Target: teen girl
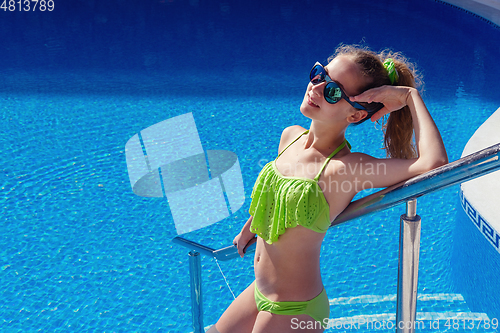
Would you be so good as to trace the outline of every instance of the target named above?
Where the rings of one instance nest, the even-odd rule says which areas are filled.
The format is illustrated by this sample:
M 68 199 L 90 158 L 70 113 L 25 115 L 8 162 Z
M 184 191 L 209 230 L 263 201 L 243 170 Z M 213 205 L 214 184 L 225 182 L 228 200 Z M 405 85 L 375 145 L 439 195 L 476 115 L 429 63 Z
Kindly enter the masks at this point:
M 331 221 L 346 208 L 356 193 L 367 187 L 387 187 L 447 163 L 447 155 L 439 132 L 416 87 L 416 76 L 412 66 L 401 55 L 388 52 L 377 54 L 357 46 L 340 46 L 325 66 L 316 62 L 310 73 L 310 80 L 300 108 L 301 113 L 312 120 L 308 130 L 300 126 L 287 127 L 282 133 L 277 158 L 263 168 L 254 186 L 250 211 L 251 216 L 233 241 L 242 257 L 248 245 L 257 242 L 254 262 L 255 270 L 255 281 L 235 299 L 216 324 L 208 332 L 212 333 L 305 332 L 322 332 L 329 322 L 329 302 L 322 282 L 320 270 L 320 254 L 321 244 Z M 390 113 L 385 128 L 385 147 L 390 158 L 381 160 L 362 153 L 351 152 L 344 135 L 349 124 L 358 124 L 368 119 L 375 121 Z M 381 174 L 363 173 L 369 166 L 384 164 Z M 416 147 L 411 144 L 414 135 Z M 353 186 L 337 186 L 348 183 Z

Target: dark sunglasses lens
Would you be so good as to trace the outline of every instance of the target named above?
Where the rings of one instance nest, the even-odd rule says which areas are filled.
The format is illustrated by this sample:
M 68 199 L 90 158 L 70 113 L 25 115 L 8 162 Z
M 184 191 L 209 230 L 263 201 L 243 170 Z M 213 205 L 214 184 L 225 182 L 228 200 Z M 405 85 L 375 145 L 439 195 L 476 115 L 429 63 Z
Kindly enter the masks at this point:
M 323 67 L 319 65 L 315 65 L 312 69 L 310 73 L 310 79 L 311 83 L 316 84 L 323 82 L 325 79 L 325 73 Z
M 342 97 L 342 92 L 340 88 L 334 82 L 330 82 L 325 86 L 324 95 L 326 101 L 332 104 L 334 104 L 338 102 Z

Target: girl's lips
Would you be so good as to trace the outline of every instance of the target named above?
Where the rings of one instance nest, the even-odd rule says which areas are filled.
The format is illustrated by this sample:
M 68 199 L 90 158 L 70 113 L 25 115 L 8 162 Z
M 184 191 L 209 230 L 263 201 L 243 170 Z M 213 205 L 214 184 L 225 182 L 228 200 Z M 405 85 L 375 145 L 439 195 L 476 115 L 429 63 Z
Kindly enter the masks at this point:
M 307 98 L 308 96 L 308 104 L 314 107 L 318 107 L 319 109 L 319 105 L 314 102 L 308 94 Z

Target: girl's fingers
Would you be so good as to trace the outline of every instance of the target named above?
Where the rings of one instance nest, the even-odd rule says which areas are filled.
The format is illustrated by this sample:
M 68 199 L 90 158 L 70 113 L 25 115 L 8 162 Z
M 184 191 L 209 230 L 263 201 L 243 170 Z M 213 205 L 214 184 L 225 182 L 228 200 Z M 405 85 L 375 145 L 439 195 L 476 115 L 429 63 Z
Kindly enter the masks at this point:
M 238 247 L 239 243 L 239 237 L 237 237 L 239 236 L 235 237 L 233 241 L 233 245 L 236 246 L 238 254 L 243 258 L 243 254 L 244 255 L 243 251 L 240 247 L 239 245 Z
M 387 100 L 392 101 L 400 100 L 404 99 L 405 95 L 404 90 L 400 89 L 405 87 L 383 86 L 379 87 L 373 88 L 353 97 L 352 100 L 358 102 L 367 102 L 369 103 L 374 102 L 383 103 Z
M 247 248 L 251 245 L 257 241 L 257 237 L 255 237 L 251 239 L 247 244 L 243 250 L 243 253 L 246 253 Z
M 372 90 L 374 89 L 370 89 L 370 90 L 364 92 L 359 95 L 355 96 L 351 98 L 350 97 L 351 101 L 360 102 L 364 102 L 369 103 L 373 102 L 373 97 L 374 93 Z
M 244 249 L 243 249 L 239 246 L 237 246 L 238 253 L 242 259 L 244 256 Z
M 383 104 L 384 106 L 382 109 L 372 116 L 371 120 L 376 121 L 386 114 L 400 109 L 406 105 L 406 100 L 409 89 L 405 87 L 381 86 L 383 87 L 379 87 L 367 90 L 359 95 L 352 98 L 352 101 L 359 102 L 365 102 L 370 103 L 375 102 Z
M 375 101 L 376 102 L 380 102 L 376 99 L 382 98 L 383 99 L 384 92 L 391 88 L 388 86 L 380 86 L 382 87 L 378 87 L 367 90 L 362 93 L 358 95 L 353 97 L 356 101 L 367 102 L 371 102 Z

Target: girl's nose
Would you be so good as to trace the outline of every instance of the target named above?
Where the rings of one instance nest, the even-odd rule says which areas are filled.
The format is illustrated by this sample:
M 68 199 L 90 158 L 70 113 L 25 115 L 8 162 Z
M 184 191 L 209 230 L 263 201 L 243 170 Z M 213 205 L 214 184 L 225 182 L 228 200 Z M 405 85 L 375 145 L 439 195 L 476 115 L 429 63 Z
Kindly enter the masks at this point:
M 311 91 L 315 94 L 321 96 L 323 93 L 326 82 L 320 82 L 322 83 L 314 84 L 311 83 L 312 86 Z

